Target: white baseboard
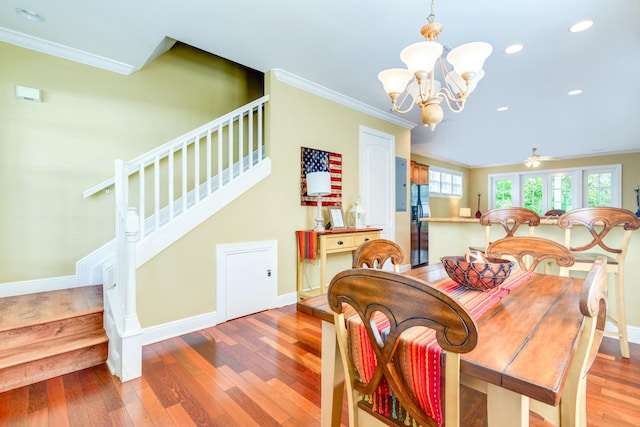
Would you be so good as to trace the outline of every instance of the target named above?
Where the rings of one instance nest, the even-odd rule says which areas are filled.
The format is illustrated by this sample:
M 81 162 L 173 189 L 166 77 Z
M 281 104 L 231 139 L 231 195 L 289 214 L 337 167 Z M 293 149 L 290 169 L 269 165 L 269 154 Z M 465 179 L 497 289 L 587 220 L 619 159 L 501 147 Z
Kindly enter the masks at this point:
M 210 327 L 217 326 L 217 322 L 216 312 L 207 313 L 154 326 L 142 329 L 142 346 L 147 345 Z M 293 292 L 288 294 L 278 296 L 276 301 L 277 307 L 272 308 L 278 308 L 297 303 L 297 293 Z
M 199 330 L 217 325 L 216 318 L 216 311 L 207 313 L 154 326 L 142 329 L 142 346 L 169 339 Z
M 274 308 L 278 308 L 290 305 L 295 304 L 299 301 L 298 300 L 297 292 L 293 292 L 288 294 L 278 296 L 276 301 L 277 307 Z
M 43 292 L 59 290 L 85 286 L 87 284 L 81 284 L 77 276 L 63 276 L 52 278 L 31 280 L 25 281 L 4 283 L 0 285 L 0 297 L 6 297 Z

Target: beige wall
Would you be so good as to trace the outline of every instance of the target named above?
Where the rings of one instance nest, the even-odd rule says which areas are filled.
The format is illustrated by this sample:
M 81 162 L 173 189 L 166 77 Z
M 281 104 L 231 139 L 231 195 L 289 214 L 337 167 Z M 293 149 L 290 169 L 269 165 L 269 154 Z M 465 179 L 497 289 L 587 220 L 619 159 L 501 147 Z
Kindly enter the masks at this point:
M 265 88 L 270 97 L 267 107 L 267 135 L 268 153 L 272 161 L 272 173 L 269 177 L 138 270 L 138 313 L 143 327 L 159 324 L 216 310 L 216 245 L 220 244 L 267 240 L 278 240 L 278 295 L 296 292 L 296 250 L 295 231 L 313 227 L 316 208 L 300 206 L 300 150 L 302 146 L 340 153 L 343 157 L 343 210 L 349 210 L 358 192 L 359 127 L 363 125 L 396 136 L 396 156 L 409 158 L 409 131 L 327 100 L 278 81 L 269 72 L 266 76 Z M 409 212 L 396 213 L 396 240 L 409 254 Z M 350 254 L 331 256 L 327 272 L 328 279 L 342 269 L 350 268 Z M 310 266 L 304 273 L 311 279 L 317 278 L 317 270 Z M 172 292 L 178 286 L 180 293 Z
M 101 193 L 85 201 L 81 192 L 114 175 L 113 161 L 117 158 L 130 159 L 261 96 L 263 91 L 262 74 L 180 44 L 137 73 L 125 76 L 32 51 L 0 42 L 0 178 L 3 184 L 0 188 L 0 283 L 37 279 L 75 274 L 75 262 L 114 238 L 113 193 Z M 15 98 L 15 84 L 43 90 L 43 102 L 37 103 Z

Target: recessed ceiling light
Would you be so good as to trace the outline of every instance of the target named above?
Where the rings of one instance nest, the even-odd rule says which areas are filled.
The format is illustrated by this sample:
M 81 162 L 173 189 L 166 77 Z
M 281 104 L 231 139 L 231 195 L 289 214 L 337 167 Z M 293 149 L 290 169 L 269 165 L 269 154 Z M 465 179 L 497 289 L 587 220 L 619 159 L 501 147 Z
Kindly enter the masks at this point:
M 569 29 L 570 32 L 578 32 L 583 31 L 589 28 L 593 25 L 593 21 L 591 20 L 585 20 L 580 22 L 579 22 L 571 26 Z
M 508 107 L 505 106 L 497 108 L 497 111 L 500 112 L 506 111 L 510 108 Z
M 573 90 L 569 92 L 568 91 L 568 95 L 577 95 L 582 93 L 583 91 L 579 89 L 575 90 Z
M 17 8 L 16 13 L 25 19 L 26 19 L 33 22 L 37 22 L 41 23 L 45 21 L 44 17 L 35 12 L 30 11 L 26 9 L 21 8 Z
M 510 54 L 516 53 L 522 50 L 523 49 L 523 45 L 521 44 L 515 44 L 507 47 L 504 51 L 505 53 Z

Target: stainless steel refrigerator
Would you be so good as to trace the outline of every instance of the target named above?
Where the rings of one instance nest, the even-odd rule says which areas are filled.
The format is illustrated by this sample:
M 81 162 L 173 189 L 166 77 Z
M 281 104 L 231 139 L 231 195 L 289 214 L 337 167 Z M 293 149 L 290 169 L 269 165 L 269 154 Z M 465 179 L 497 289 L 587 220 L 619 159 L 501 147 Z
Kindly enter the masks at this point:
M 411 211 L 411 266 L 416 267 L 422 265 L 428 264 L 428 222 L 419 222 L 419 219 L 428 217 L 429 209 L 429 192 L 428 185 L 423 185 L 411 184 L 410 189 Z

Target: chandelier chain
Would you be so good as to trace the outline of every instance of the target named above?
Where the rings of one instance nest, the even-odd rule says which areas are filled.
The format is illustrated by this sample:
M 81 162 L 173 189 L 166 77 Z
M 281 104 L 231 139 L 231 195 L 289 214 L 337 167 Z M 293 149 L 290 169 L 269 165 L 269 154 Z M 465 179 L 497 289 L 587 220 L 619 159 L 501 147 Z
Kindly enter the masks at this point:
M 435 15 L 434 6 L 435 0 L 431 0 L 431 10 L 430 14 L 426 18 L 429 23 L 433 23 L 435 19 Z

